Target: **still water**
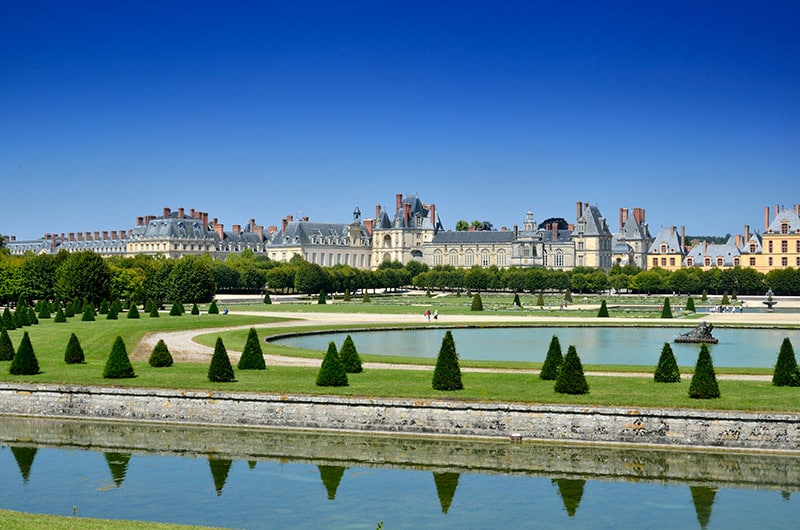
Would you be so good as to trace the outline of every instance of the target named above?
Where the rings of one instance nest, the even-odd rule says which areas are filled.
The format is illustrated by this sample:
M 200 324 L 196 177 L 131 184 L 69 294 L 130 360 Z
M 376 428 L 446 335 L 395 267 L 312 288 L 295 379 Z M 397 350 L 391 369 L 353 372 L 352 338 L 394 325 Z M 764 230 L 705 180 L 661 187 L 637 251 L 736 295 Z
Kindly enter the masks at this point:
M 583 364 L 622 364 L 656 366 L 664 342 L 669 342 L 679 366 L 695 366 L 700 345 L 673 343 L 674 338 L 691 328 L 611 327 L 503 327 L 499 328 L 459 328 L 451 330 L 459 357 L 466 360 L 544 361 L 551 338 L 557 335 L 564 354 L 570 344 L 575 346 Z M 715 367 L 774 367 L 783 338 L 789 337 L 795 347 L 800 346 L 800 330 L 715 328 L 712 335 L 720 342 L 709 346 Z M 435 327 L 423 329 L 349 332 L 359 353 L 436 358 L 446 329 Z M 339 348 L 348 333 L 326 333 L 277 339 L 273 343 L 286 346 L 326 351 L 328 343 L 333 340 Z
M 799 457 L 671 451 L 458 440 L 370 437 L 331 434 L 243 430 L 0 418 L 0 472 L 4 487 L 0 489 L 0 508 L 31 512 L 245 528 L 340 529 L 374 529 L 382 520 L 384 529 L 453 528 L 795 528 L 800 507 Z M 127 438 L 131 448 L 118 446 Z

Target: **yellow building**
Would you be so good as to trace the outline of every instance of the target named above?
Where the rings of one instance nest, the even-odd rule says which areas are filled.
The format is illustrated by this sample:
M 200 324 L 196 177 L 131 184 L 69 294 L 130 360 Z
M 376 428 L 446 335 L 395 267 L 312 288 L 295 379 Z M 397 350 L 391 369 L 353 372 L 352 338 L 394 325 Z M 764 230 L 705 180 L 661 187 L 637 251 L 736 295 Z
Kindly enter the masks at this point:
M 800 268 L 800 205 L 796 205 L 790 209 L 780 207 L 776 205 L 774 209 L 774 218 L 771 219 L 770 207 L 766 207 L 764 211 L 764 224 L 765 228 L 762 234 L 747 238 L 743 251 L 744 255 L 743 265 L 751 267 L 762 273 L 777 269 L 791 268 Z
M 680 239 L 679 237 L 675 225 L 670 227 L 662 227 L 650 246 L 647 255 L 647 269 L 658 268 L 674 271 L 682 268 L 684 261 L 684 246 L 683 242 L 685 238 L 682 231 Z

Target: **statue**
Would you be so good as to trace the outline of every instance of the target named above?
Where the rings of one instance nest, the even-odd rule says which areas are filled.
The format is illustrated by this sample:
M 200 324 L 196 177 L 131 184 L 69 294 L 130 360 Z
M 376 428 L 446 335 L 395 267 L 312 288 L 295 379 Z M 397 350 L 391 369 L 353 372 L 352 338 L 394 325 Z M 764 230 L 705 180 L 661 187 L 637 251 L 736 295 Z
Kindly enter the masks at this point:
M 707 343 L 714 344 L 718 343 L 718 339 L 712 336 L 713 325 L 704 321 L 703 321 L 694 329 L 688 332 L 681 334 L 673 342 L 680 343 Z
M 767 292 L 766 295 L 766 299 L 762 303 L 766 305 L 767 309 L 768 313 L 773 311 L 773 306 L 778 303 L 776 302 L 778 301 L 773 301 L 773 292 L 770 287 Z

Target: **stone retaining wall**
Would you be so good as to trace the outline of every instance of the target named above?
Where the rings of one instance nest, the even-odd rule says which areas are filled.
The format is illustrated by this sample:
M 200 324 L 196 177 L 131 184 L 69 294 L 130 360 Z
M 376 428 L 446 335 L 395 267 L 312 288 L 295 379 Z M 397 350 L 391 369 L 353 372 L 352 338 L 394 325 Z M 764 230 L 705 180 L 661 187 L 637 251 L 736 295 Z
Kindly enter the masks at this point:
M 611 407 L 474 403 L 454 401 L 394 399 L 376 399 L 214 392 L 2 383 L 0 387 L 0 415 L 13 415 L 97 419 L 111 419 L 228 426 L 250 426 L 280 428 L 503 438 L 519 435 L 526 440 L 591 442 L 790 451 L 800 451 L 800 414 L 766 414 L 716 411 L 633 409 Z

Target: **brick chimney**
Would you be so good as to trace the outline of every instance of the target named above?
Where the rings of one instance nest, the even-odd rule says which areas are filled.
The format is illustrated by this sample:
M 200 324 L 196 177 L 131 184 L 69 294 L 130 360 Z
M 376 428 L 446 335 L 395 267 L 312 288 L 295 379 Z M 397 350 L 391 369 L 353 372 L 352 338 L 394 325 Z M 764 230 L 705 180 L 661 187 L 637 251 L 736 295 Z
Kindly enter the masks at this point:
M 193 219 L 196 219 L 196 213 L 194 208 L 190 208 L 190 212 L 189 217 Z
M 183 207 L 179 207 L 178 210 L 178 217 L 179 219 L 183 219 L 185 217 L 184 212 L 185 214 L 185 211 Z
M 286 231 L 288 223 L 288 219 L 285 217 L 283 218 L 282 219 L 282 233 L 286 234 Z
M 375 222 L 378 223 L 381 216 L 381 206 L 379 203 L 376 207 Z
M 746 245 L 749 242 L 750 238 L 750 229 L 749 225 L 745 224 L 744 227 L 744 239 Z
M 626 208 L 620 208 L 619 213 L 619 219 L 620 233 L 623 229 L 624 225 L 628 218 L 629 210 Z
M 303 222 L 308 222 L 309 220 L 309 216 L 303 216 L 302 219 Z
M 400 212 L 402 205 L 402 194 L 398 193 L 397 195 L 396 193 L 396 211 L 399 212 Z
M 140 226 L 144 224 L 144 219 L 142 216 L 138 216 L 140 217 L 137 217 L 137 226 Z
M 103 240 L 107 240 L 109 239 L 109 235 L 108 231 L 103 231 L 102 234 L 102 238 Z
M 780 213 L 780 206 L 776 204 L 774 207 L 775 211 L 775 216 L 777 217 Z
M 764 228 L 765 232 L 768 230 L 770 222 L 770 211 L 769 207 L 765 207 L 764 214 Z
M 116 230 L 112 230 L 110 233 L 111 240 L 112 239 L 114 240 L 118 239 L 118 233 Z
M 437 225 L 436 211 L 436 207 L 435 204 L 431 204 L 429 209 L 430 211 L 430 218 L 432 226 L 435 229 Z
M 267 228 L 269 234 L 273 234 L 277 232 L 277 226 L 272 225 Z
M 215 222 L 213 226 L 214 230 L 221 241 L 224 239 L 224 225 L 219 223 Z
M 680 251 L 681 253 L 685 252 L 686 248 L 686 240 L 685 229 L 685 225 L 682 225 L 681 228 L 680 237 L 681 235 L 680 244 L 681 246 Z
M 75 234 L 74 232 L 70 232 L 69 234 L 68 232 L 68 240 L 72 242 L 75 241 Z
M 558 239 L 558 224 L 557 222 L 553 222 L 551 226 L 552 233 L 552 237 L 553 241 L 557 241 Z
M 208 213 L 203 211 L 202 216 L 202 221 L 205 232 L 209 230 L 208 216 Z
M 637 223 L 641 225 L 645 223 L 645 210 L 642 208 L 634 208 L 634 217 Z
M 171 213 L 171 211 L 169 207 L 164 207 L 163 210 L 163 217 L 164 219 L 168 219 Z
M 576 219 L 580 219 L 583 215 L 583 204 L 580 200 L 576 204 Z
M 265 241 L 264 231 L 264 227 L 261 225 L 252 225 L 251 232 L 256 234 L 261 242 Z
M 739 234 L 736 235 L 736 240 L 735 244 L 737 248 L 741 248 L 742 244 L 742 236 Z
M 516 223 L 514 226 L 513 224 L 513 230 L 515 240 L 517 238 L 519 233 L 518 226 Z
M 364 223 L 367 233 L 371 236 L 373 233 L 373 226 L 374 220 L 370 219 L 366 219 L 365 218 Z
M 232 231 L 237 235 L 239 235 L 241 232 L 241 225 L 237 224 L 234 224 L 232 227 Z

